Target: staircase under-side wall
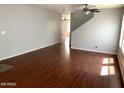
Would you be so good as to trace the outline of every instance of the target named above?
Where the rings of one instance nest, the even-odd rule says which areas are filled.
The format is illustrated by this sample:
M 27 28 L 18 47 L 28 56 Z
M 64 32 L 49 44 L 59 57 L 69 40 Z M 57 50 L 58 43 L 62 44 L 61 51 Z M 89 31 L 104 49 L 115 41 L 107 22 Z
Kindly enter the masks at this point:
M 94 17 L 94 13 L 92 12 L 91 12 L 88 14 L 87 15 L 84 11 L 78 10 L 79 11 L 72 12 L 71 15 L 71 31 L 73 31 L 88 21 Z
M 75 11 L 71 13 L 71 18 L 70 23 L 71 21 L 70 31 L 71 29 L 70 34 L 70 43 L 69 41 L 70 45 L 69 43 L 70 47 L 71 47 L 71 32 L 75 30 L 79 27 L 87 22 L 94 17 L 94 13 L 92 12 L 91 12 L 88 14 L 87 15 L 84 11 L 78 10 L 79 11 Z

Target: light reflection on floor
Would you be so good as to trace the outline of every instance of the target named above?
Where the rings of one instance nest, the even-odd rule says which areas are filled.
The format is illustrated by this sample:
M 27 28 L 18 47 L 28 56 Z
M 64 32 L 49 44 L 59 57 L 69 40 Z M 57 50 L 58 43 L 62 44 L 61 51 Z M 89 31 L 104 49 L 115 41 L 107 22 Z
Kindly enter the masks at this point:
M 69 37 L 66 37 L 64 43 L 65 50 L 67 55 L 71 54 L 70 53 L 69 40 L 70 42 Z
M 69 40 L 70 42 L 69 37 L 65 37 L 63 41 L 63 46 L 64 50 L 63 52 L 62 50 L 63 58 L 69 62 L 70 62 L 70 51 Z
M 100 75 L 103 76 L 111 75 L 115 75 L 115 70 L 114 63 L 114 59 L 112 58 L 103 58 L 102 64 L 103 66 L 102 65 Z

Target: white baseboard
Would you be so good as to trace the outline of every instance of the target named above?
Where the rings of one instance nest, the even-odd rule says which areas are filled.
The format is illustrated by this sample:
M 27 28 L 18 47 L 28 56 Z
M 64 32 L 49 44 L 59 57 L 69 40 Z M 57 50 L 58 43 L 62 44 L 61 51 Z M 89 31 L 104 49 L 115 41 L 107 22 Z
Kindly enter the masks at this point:
M 31 52 L 44 48 L 50 46 L 60 43 L 61 42 L 58 42 L 51 44 L 37 48 L 33 49 L 29 51 L 24 52 L 16 54 L 17 55 L 13 55 L 6 57 L 5 57 L 1 59 L 0 60 L 0 61 L 4 60 L 15 57 L 21 55 Z
M 102 53 L 109 54 L 117 55 L 117 53 L 107 52 L 94 50 L 88 49 L 79 48 L 75 47 L 71 47 L 71 49 L 81 50 L 85 51 L 94 52 Z

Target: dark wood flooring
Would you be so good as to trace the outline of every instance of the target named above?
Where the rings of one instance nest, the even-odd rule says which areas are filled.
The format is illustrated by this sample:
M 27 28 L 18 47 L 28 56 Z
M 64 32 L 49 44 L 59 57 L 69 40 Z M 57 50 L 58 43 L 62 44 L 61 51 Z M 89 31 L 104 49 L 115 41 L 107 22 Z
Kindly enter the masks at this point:
M 62 44 L 58 44 L 42 49 L 32 52 L 16 57 L 5 60 L 1 62 L 0 63 L 10 64 L 10 65 L 14 66 L 13 68 L 6 71 L 2 73 L 0 73 L 0 83 L 1 83 L 0 87 L 24 87 L 22 88 L 29 87 L 40 87 L 55 88 L 53 87 L 62 88 L 67 88 L 71 87 L 76 88 L 80 87 L 85 88 L 101 88 L 120 87 L 118 88 L 123 87 L 122 82 L 122 80 L 119 68 L 117 59 L 115 55 L 111 55 L 99 53 L 91 52 L 84 51 L 71 49 L 69 54 L 68 50 L 64 49 L 66 48 Z M 14 84 L 16 83 L 16 85 L 11 85 L 11 83 Z M 6 85 L 1 85 L 4 84 Z

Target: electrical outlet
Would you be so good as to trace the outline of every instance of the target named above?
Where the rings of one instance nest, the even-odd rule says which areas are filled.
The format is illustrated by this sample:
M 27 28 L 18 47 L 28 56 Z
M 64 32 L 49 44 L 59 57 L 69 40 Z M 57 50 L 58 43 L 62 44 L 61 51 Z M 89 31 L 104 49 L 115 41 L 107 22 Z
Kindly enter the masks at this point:
M 95 46 L 95 48 L 98 48 L 98 46 Z

